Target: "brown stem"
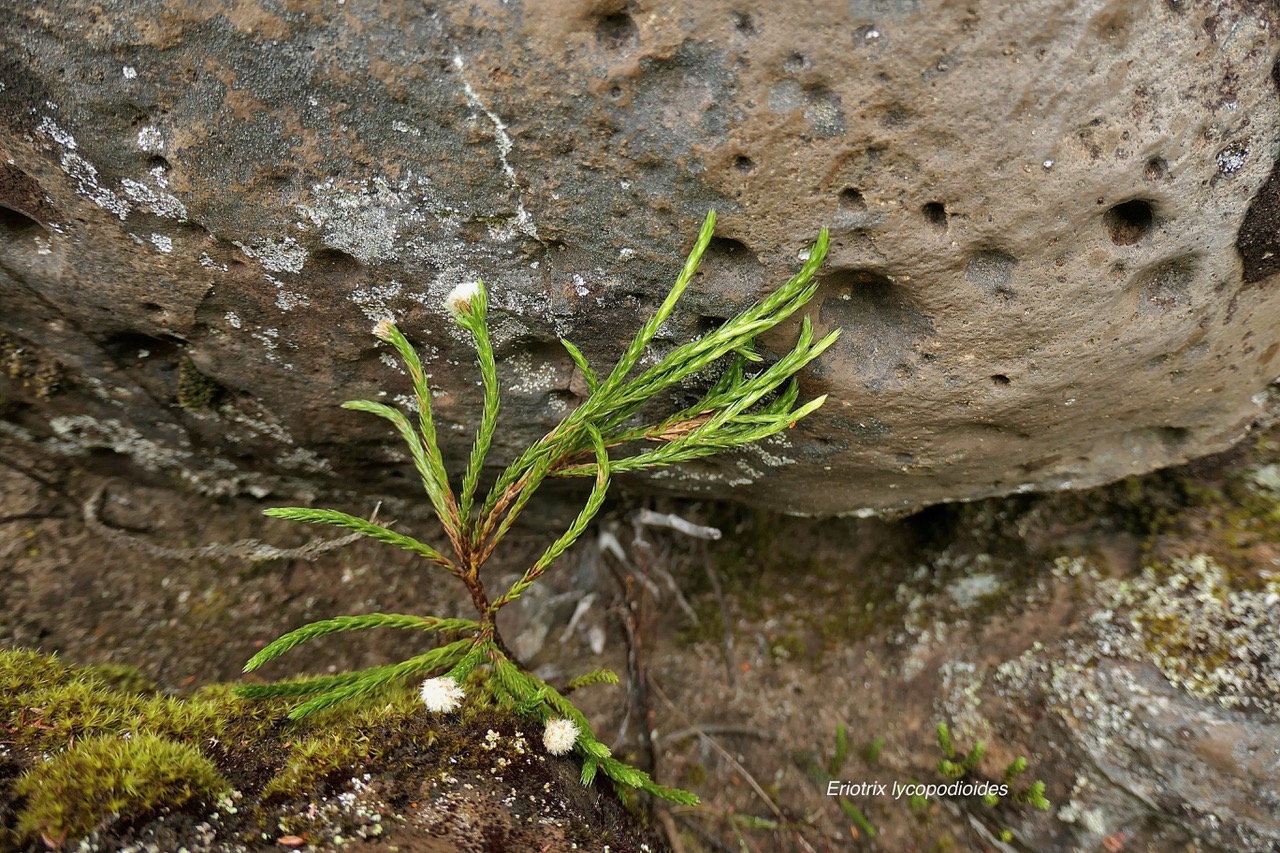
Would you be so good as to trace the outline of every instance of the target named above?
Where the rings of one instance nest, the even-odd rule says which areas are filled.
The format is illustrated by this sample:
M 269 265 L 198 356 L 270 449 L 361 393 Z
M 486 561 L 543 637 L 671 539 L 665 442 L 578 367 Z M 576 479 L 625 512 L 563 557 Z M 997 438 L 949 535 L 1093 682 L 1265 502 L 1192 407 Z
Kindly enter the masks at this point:
M 526 669 L 506 644 L 497 630 L 496 621 L 497 610 L 490 601 L 479 577 L 478 565 L 469 565 L 461 577 L 471 595 L 473 604 L 481 617 L 481 627 L 479 636 L 491 639 L 495 646 L 504 657 L 521 669 Z
M 528 480 L 531 472 L 527 472 L 514 483 L 509 486 L 500 497 L 489 514 L 481 519 L 481 527 L 476 541 L 481 562 L 485 560 L 492 551 L 495 543 L 486 542 L 499 524 L 501 518 L 521 491 Z
M 490 538 L 506 519 L 502 519 L 502 515 L 510 510 L 527 484 L 532 471 L 528 471 L 516 482 L 509 486 L 496 503 L 492 512 L 482 522 L 482 526 L 478 540 L 479 544 L 478 557 L 481 562 L 487 560 L 498 543 Z M 559 458 L 549 466 L 545 476 L 549 477 L 556 476 L 564 467 L 571 457 L 566 455 Z
M 483 587 L 478 578 L 479 577 L 464 577 L 463 579 L 467 586 L 472 598 L 474 605 L 481 616 L 487 619 L 489 617 L 491 606 Z
M 528 671 L 505 643 L 497 629 L 496 622 L 496 611 L 491 611 L 485 614 L 480 634 L 487 636 L 502 655 L 520 670 Z

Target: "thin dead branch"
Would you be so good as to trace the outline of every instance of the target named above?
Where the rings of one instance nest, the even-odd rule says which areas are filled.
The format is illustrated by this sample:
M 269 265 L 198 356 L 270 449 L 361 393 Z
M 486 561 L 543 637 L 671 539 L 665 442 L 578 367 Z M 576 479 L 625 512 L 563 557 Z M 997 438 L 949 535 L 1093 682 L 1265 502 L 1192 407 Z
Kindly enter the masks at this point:
M 173 548 L 152 543 L 109 525 L 101 517 L 102 505 L 108 485 L 103 483 L 83 505 L 83 520 L 90 530 L 116 544 L 154 557 L 184 561 L 211 559 L 217 561 L 240 560 L 252 562 L 288 559 L 314 560 L 324 553 L 360 540 L 363 535 L 355 533 L 331 540 L 313 540 L 298 548 L 281 548 L 250 539 L 227 543 L 216 543 L 190 548 Z M 376 518 L 376 507 L 370 519 Z
M 722 623 L 722 645 L 727 684 L 731 687 L 736 686 L 733 622 L 719 576 L 704 544 L 700 543 L 698 554 L 716 597 Z
M 737 771 L 776 818 L 781 825 L 789 825 L 793 823 L 747 769 L 710 735 L 704 732 L 697 732 L 698 736 L 724 759 L 733 769 Z M 656 682 L 650 680 L 649 685 L 650 689 L 677 718 L 681 719 L 692 729 L 685 714 L 677 707 Z M 797 832 L 795 838 L 805 850 L 815 853 L 814 848 Z

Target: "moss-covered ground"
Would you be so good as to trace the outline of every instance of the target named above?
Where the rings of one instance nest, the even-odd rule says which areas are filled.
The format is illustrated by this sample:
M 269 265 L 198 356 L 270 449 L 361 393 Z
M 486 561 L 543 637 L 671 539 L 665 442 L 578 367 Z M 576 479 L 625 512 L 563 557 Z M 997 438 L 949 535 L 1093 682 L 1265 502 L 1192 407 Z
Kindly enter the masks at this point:
M 120 666 L 75 666 L 59 658 L 25 650 L 0 650 L 0 713 L 3 751 L 0 755 L 0 850 L 36 850 L 67 848 L 114 850 L 135 843 L 160 849 L 217 850 L 295 847 L 341 847 L 347 842 L 408 834 L 439 838 L 440 850 L 451 849 L 449 822 L 458 816 L 458 804 L 438 805 L 462 795 L 504 818 L 489 817 L 487 832 L 498 834 L 499 849 L 525 849 L 536 842 L 551 849 L 622 850 L 658 849 L 608 790 L 582 787 L 573 760 L 546 756 L 538 736 L 522 731 L 519 723 L 476 700 L 454 715 L 429 717 L 411 689 L 396 689 L 371 702 L 294 722 L 287 719 L 288 702 L 242 699 L 230 685 L 211 685 L 182 698 L 158 693 L 139 673 Z

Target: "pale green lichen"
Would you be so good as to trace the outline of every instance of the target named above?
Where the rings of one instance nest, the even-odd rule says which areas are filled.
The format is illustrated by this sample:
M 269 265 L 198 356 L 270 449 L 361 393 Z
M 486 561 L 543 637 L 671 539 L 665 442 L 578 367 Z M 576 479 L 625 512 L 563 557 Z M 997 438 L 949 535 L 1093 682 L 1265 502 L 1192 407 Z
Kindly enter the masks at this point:
M 1251 707 L 1271 713 L 1280 712 L 1280 625 L 1274 616 L 1280 600 L 1280 577 L 1235 578 L 1209 556 L 1198 555 L 1163 566 L 1150 566 L 1134 579 L 1107 582 L 1102 585 L 1108 609 L 1100 614 L 1100 640 L 1116 652 L 1152 662 L 1173 683 L 1190 694 L 1215 701 L 1226 707 Z

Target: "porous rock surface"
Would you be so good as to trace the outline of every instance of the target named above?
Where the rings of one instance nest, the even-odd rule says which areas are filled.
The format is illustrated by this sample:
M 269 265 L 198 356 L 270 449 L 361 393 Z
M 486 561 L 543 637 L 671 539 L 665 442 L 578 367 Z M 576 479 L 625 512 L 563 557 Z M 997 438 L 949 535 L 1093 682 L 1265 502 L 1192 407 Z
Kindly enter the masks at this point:
M 827 407 L 779 441 L 652 480 L 652 487 L 748 500 L 795 512 L 846 513 L 1029 490 L 1081 487 L 1223 449 L 1267 417 L 1280 346 L 1280 123 L 1275 5 L 1263 2 L 925 2 L 880 0 L 786 4 L 753 1 L 472 3 L 72 0 L 8 5 L 0 22 L 0 318 L 6 430 L 75 453 L 111 450 L 215 492 L 301 488 L 382 491 L 405 459 L 379 421 L 336 409 L 340 401 L 408 388 L 369 331 L 376 319 L 393 315 L 428 358 L 449 455 L 462 458 L 480 403 L 466 343 L 450 327 L 440 302 L 456 284 L 481 277 L 493 287 L 495 335 L 507 389 L 501 454 L 533 441 L 582 398 L 583 385 L 556 339 L 565 336 L 605 366 L 666 291 L 708 208 L 721 215 L 701 276 L 659 343 L 664 347 L 712 327 L 785 279 L 823 225 L 834 241 L 811 312 L 820 330 L 843 327 L 842 339 L 806 374 L 805 394 L 830 393 Z M 763 341 L 777 353 L 795 324 Z

